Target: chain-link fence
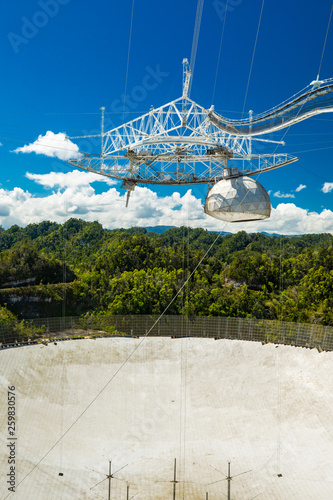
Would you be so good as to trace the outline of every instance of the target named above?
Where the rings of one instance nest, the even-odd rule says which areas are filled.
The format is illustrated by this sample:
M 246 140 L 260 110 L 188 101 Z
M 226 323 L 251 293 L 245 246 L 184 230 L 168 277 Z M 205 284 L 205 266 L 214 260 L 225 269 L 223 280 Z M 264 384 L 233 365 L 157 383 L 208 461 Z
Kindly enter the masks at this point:
M 206 337 L 218 339 L 233 339 L 300 346 L 329 351 L 333 349 L 333 327 L 313 324 L 308 324 L 252 319 L 221 317 L 188 316 L 166 316 L 138 315 L 116 316 L 106 315 L 93 317 L 74 317 L 42 318 L 10 322 L 4 322 L 0 324 L 0 343 L 2 347 L 56 338 L 58 339 L 79 338 L 91 335 L 120 335 L 141 336 L 145 335 L 175 337 Z

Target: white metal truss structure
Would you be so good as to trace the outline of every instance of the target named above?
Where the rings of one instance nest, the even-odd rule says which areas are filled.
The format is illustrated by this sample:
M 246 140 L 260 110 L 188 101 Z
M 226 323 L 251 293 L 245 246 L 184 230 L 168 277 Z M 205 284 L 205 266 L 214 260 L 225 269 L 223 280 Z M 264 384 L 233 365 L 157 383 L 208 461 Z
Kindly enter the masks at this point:
M 237 135 L 256 136 L 274 132 L 304 120 L 320 113 L 329 112 L 333 112 L 333 78 L 324 80 L 315 80 L 303 90 L 278 106 L 266 112 L 241 120 L 229 120 L 219 115 L 212 109 L 209 114 L 210 119 L 222 130 Z
M 221 179 L 245 175 L 250 176 L 296 162 L 298 158 L 286 153 L 270 154 L 254 154 L 253 141 L 268 143 L 285 144 L 281 142 L 267 140 L 254 136 L 272 132 L 292 124 L 320 112 L 333 110 L 333 80 L 318 81 L 312 82 L 310 89 L 297 95 L 271 111 L 246 120 L 236 121 L 227 120 L 215 113 L 214 108 L 206 109 L 189 98 L 191 73 L 187 59 L 183 60 L 183 94 L 180 98 L 170 102 L 114 129 L 104 132 L 102 114 L 101 151 L 99 155 L 84 154 L 79 158 L 68 162 L 73 166 L 123 181 L 123 186 L 129 192 L 138 184 L 182 184 L 215 183 Z

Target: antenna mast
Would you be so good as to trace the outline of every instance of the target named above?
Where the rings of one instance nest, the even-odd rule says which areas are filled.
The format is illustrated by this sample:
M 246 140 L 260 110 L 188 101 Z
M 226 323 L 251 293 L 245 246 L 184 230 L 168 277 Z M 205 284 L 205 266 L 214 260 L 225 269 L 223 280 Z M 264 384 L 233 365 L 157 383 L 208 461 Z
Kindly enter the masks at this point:
M 108 479 L 109 483 L 108 488 L 108 500 L 112 499 L 111 498 L 111 480 L 112 476 L 111 471 L 111 461 L 109 461 L 109 472 Z
M 184 58 L 183 61 L 183 93 L 182 95 L 183 99 L 187 99 L 188 98 L 190 81 L 191 77 L 191 70 L 187 58 Z
M 176 475 L 176 457 L 174 460 L 174 480 L 172 481 L 173 483 L 173 500 L 175 500 L 176 496 L 176 482 L 177 484 Z
M 127 465 L 124 466 L 117 470 L 116 472 L 112 473 L 112 463 L 109 459 L 109 472 L 106 476 L 106 479 L 108 479 L 108 500 L 111 500 L 111 480 L 113 479 L 117 479 L 122 480 L 120 479 L 115 477 L 115 474 L 127 466 Z M 99 484 L 98 482 L 97 484 Z
M 249 472 L 251 472 L 251 470 L 239 473 L 234 476 L 231 476 L 230 473 L 230 466 L 231 462 L 229 460 L 228 463 L 228 475 L 223 479 L 215 481 L 206 485 L 207 486 L 218 483 L 222 481 L 227 480 L 228 482 L 228 497 L 227 495 L 228 500 L 231 500 L 231 481 L 234 477 L 245 474 Z M 221 473 L 219 470 L 212 466 L 217 472 Z M 206 493 L 206 498 L 208 497 L 208 493 Z
M 228 461 L 228 474 L 227 478 L 228 484 L 228 500 L 232 499 L 231 498 L 230 496 L 231 492 L 230 490 L 231 488 L 231 481 L 232 477 L 230 475 L 230 461 Z
M 189 89 L 190 85 L 191 77 L 192 76 L 190 67 L 187 58 L 183 58 L 183 83 L 182 104 L 182 126 L 186 126 L 187 105 L 187 100 L 189 96 Z
M 104 117 L 105 107 L 101 107 L 102 114 L 101 115 L 101 156 L 103 159 L 104 153 Z

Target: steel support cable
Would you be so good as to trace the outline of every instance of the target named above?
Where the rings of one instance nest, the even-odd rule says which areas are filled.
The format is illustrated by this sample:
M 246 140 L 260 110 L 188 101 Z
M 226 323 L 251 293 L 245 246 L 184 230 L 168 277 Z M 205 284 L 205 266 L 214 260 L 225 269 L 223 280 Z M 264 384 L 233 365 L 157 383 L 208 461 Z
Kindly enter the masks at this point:
M 277 375 L 277 430 L 276 428 L 277 433 L 276 437 L 277 441 L 276 446 L 277 446 L 276 461 L 277 459 L 276 468 L 277 466 L 276 474 L 281 474 L 281 428 L 282 406 L 282 400 L 281 377 L 280 353 L 280 349 L 275 351 L 276 355 Z
M 223 39 L 225 27 L 226 17 L 228 9 L 228 4 L 229 0 L 227 0 L 226 4 L 224 17 L 222 31 L 221 37 L 219 50 L 218 57 L 217 66 L 216 71 L 214 84 L 212 98 L 212 103 L 213 105 L 215 94 L 216 86 L 218 73 L 220 61 L 221 52 Z
M 325 39 L 322 52 L 321 58 L 319 66 L 317 80 L 319 80 L 319 77 L 321 69 L 323 58 L 326 46 L 327 39 L 330 25 L 333 11 L 333 1 L 332 4 L 329 20 L 326 33 Z
M 186 338 L 185 343 L 185 354 L 183 351 L 183 344 L 182 347 L 182 358 L 181 362 L 182 366 L 183 390 L 182 397 L 183 405 L 183 426 L 182 431 L 183 447 L 182 451 L 183 471 L 183 498 L 184 498 L 186 475 L 186 440 L 187 418 L 187 374 L 188 352 L 188 341 Z M 190 243 L 189 222 L 189 206 L 187 212 L 187 231 L 186 248 L 187 252 L 186 259 L 186 278 L 188 277 L 189 271 L 189 247 Z M 188 313 L 189 315 L 189 280 L 187 280 L 186 289 L 186 295 L 185 334 L 187 339 L 189 332 Z
M 129 43 L 128 47 L 127 64 L 126 70 L 125 87 L 124 97 L 123 110 L 123 115 L 122 120 L 124 119 L 125 109 L 126 97 L 127 87 L 128 77 L 129 65 L 130 53 L 131 45 L 132 31 L 133 21 L 134 5 L 134 1 L 136 0 L 133 0 L 132 3 L 131 19 L 130 26 Z
M 180 402 L 179 407 L 179 455 L 180 459 L 178 465 L 178 466 L 182 464 L 182 445 L 184 442 L 184 427 L 185 423 L 183 424 L 184 420 L 183 416 L 184 402 L 184 390 L 185 386 L 184 382 L 183 363 L 183 341 L 180 344 L 180 370 L 179 393 Z M 184 289 L 181 296 L 182 306 L 182 319 L 181 336 L 186 337 L 186 316 L 184 316 L 184 311 L 186 310 L 188 297 L 186 295 L 186 289 Z M 182 267 L 183 277 L 182 281 L 185 283 L 186 264 L 185 253 L 185 231 L 187 227 L 183 226 L 182 237 Z
M 8 115 L 12 117 L 15 116 L 21 116 L 19 117 L 26 116 L 31 116 L 29 117 L 38 116 L 49 116 L 70 115 L 100 115 L 100 112 L 95 111 L 97 112 L 61 112 L 57 113 L 53 112 L 43 112 L 37 113 L 39 112 L 27 113 L 18 113 L 0 112 L 0 116 L 6 116 Z
M 307 145 L 310 146 L 319 145 L 330 144 L 331 146 L 327 146 L 319 149 L 330 149 L 332 146 L 333 148 L 332 144 L 332 140 L 328 140 L 330 141 L 312 141 L 296 143 L 291 146 L 296 147 L 298 147 Z M 295 154 L 294 152 L 293 154 Z M 290 135 L 291 137 L 291 134 Z
M 251 77 L 253 64 L 256 50 L 257 43 L 262 16 L 263 9 L 265 0 L 262 0 L 262 3 L 260 15 L 258 25 L 255 42 L 253 52 L 251 64 L 249 74 L 246 90 L 243 107 L 242 116 L 243 116 L 246 103 L 249 86 L 250 81 Z
M 303 103 L 300 107 L 294 119 L 295 120 L 297 120 L 298 117 L 301 113 L 306 103 L 305 99 Z M 289 131 L 293 124 L 294 123 L 290 123 L 290 124 L 286 129 L 281 139 L 282 143 L 283 142 L 285 137 Z M 273 153 L 274 154 L 279 146 L 277 145 Z M 324 50 L 323 48 L 323 52 L 322 55 L 323 57 Z M 326 38 L 325 40 L 325 45 L 326 43 Z M 333 6 L 332 4 L 332 8 L 333 10 Z M 331 13 L 332 15 L 332 10 Z M 331 20 L 331 17 L 330 18 Z M 325 46 L 324 47 L 325 49 Z
M 294 123 L 290 123 L 290 125 L 286 128 L 282 137 L 280 140 L 282 143 L 284 140 L 284 139 L 289 131 L 293 124 Z M 304 102 L 301 106 L 295 118 L 296 119 L 297 119 L 299 115 L 300 115 L 305 104 L 305 100 Z M 278 149 L 279 145 L 277 145 L 273 152 L 274 155 L 277 149 Z
M 70 152 L 79 153 L 77 150 L 71 149 L 65 147 L 53 146 L 49 144 L 42 144 L 42 147 L 55 149 Z M 5 140 L 11 141 L 13 142 L 17 142 L 25 144 L 27 142 L 24 140 L 20 139 L 16 139 L 8 137 L 0 136 L 0 139 Z M 56 140 L 53 142 L 60 142 L 62 141 Z M 50 139 L 50 142 L 52 142 L 52 139 Z
M 200 30 L 202 15 L 204 0 L 198 0 L 196 14 L 195 24 L 193 36 L 191 53 L 190 64 L 190 68 L 192 75 L 192 77 L 189 84 L 188 96 L 190 96 L 190 94 L 193 78 L 196 58 L 198 42 Z
M 179 426 L 179 445 L 180 459 L 179 463 L 182 468 L 183 478 L 183 488 L 184 488 L 186 477 L 186 436 L 187 414 L 186 395 L 187 397 L 187 344 L 186 331 L 185 333 L 185 337 L 186 338 L 182 339 L 180 350 L 181 348 L 180 377 L 180 403 Z M 185 348 L 183 343 L 185 342 Z M 184 496 L 184 489 L 183 494 Z M 186 323 L 185 326 L 186 329 Z
M 326 180 L 328 179 L 321 176 L 321 175 L 316 172 L 313 171 L 305 167 L 300 163 L 298 163 L 298 166 L 303 170 L 315 177 L 322 180 L 324 182 L 328 181 Z
M 246 192 L 243 197 L 239 203 L 237 207 L 241 207 L 241 206 L 246 198 L 248 194 L 248 192 Z M 256 299 L 252 307 L 252 309 L 259 303 L 259 299 Z M 224 230 L 229 223 L 230 222 L 226 222 L 223 229 L 222 228 L 221 232 L 224 231 Z M 263 172 L 258 172 L 257 176 L 256 180 L 257 179 L 261 176 Z M 280 280 L 281 278 L 281 268 L 280 270 Z M 281 260 L 280 262 L 280 267 L 281 265 Z M 231 188 L 230 189 L 231 191 Z
M 54 150 L 65 151 L 69 153 L 70 152 L 74 152 L 72 153 L 82 155 L 86 155 L 90 156 L 91 154 L 92 153 L 77 151 L 79 150 L 69 149 L 68 147 L 64 147 L 54 146 L 50 144 L 42 144 L 43 149 L 44 148 L 51 148 Z M 22 143 L 25 144 L 27 141 L 20 139 L 13 138 L 9 137 L 0 136 L 0 139 L 5 140 Z M 100 137 L 100 134 L 93 136 L 86 136 L 89 137 Z M 56 140 L 53 141 L 56 142 L 60 142 L 62 141 Z M 47 139 L 51 142 L 52 142 L 52 139 Z M 80 138 L 84 137 L 85 136 L 80 136 Z M 96 156 L 98 156 L 97 153 Z
M 67 289 L 66 285 L 67 281 L 67 268 L 66 264 L 67 258 L 67 228 L 64 223 L 62 227 L 61 235 L 62 239 L 62 259 L 63 281 L 63 297 L 61 306 L 62 320 L 65 321 L 66 315 L 66 305 Z M 62 350 L 60 351 L 61 361 L 61 401 L 64 402 L 65 400 L 65 383 L 66 379 L 65 358 L 64 351 Z M 61 404 L 60 425 L 60 429 L 62 433 L 66 427 L 66 421 L 64 409 L 64 404 Z M 68 216 L 68 191 L 66 188 L 64 194 L 65 212 Z M 60 466 L 62 470 L 63 456 L 63 448 L 61 445 L 59 452 L 60 458 Z
M 246 91 L 243 108 L 242 115 L 243 116 L 245 108 L 248 91 L 252 70 L 254 58 L 257 42 L 262 15 L 264 3 L 264 0 L 263 0 L 258 26 L 257 32 L 254 49 L 251 64 L 248 81 Z M 330 25 L 333 11 L 333 3 L 332 5 L 328 25 L 325 38 L 323 49 L 322 53 L 318 72 L 318 77 L 317 77 L 319 80 L 319 76 L 322 64 L 324 54 L 328 35 Z M 297 117 L 299 114 L 298 112 Z M 301 108 L 302 109 L 303 105 Z
M 184 480 L 182 481 L 183 489 L 183 498 L 186 476 L 186 436 L 187 414 L 187 404 L 186 400 L 187 394 L 187 340 L 185 340 L 185 349 L 182 341 L 180 348 L 181 357 L 180 364 L 180 398 L 179 421 L 179 453 L 180 457 L 179 464 L 182 470 Z M 187 210 L 187 227 L 183 226 L 182 244 L 183 260 L 182 258 L 183 281 L 186 280 L 186 288 L 182 294 L 182 336 L 186 338 L 188 335 L 188 316 L 189 294 L 188 282 L 189 262 L 189 213 Z

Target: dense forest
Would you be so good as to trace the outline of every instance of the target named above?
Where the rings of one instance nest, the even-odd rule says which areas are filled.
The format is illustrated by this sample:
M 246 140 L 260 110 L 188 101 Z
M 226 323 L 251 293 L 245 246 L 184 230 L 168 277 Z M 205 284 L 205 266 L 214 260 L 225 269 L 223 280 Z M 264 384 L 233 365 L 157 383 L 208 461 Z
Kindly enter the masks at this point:
M 25 318 L 70 315 L 74 316 L 108 314 L 159 314 L 166 310 L 166 314 L 178 314 L 262 318 L 333 325 L 333 236 L 329 234 L 308 235 L 293 237 L 268 236 L 260 233 L 248 234 L 243 231 L 233 235 L 229 234 L 219 235 L 202 229 L 172 228 L 160 234 L 141 228 L 106 230 L 97 222 L 90 223 L 76 219 L 71 219 L 62 225 L 47 221 L 22 228 L 15 225 L 6 230 L 0 227 L 0 321 Z

